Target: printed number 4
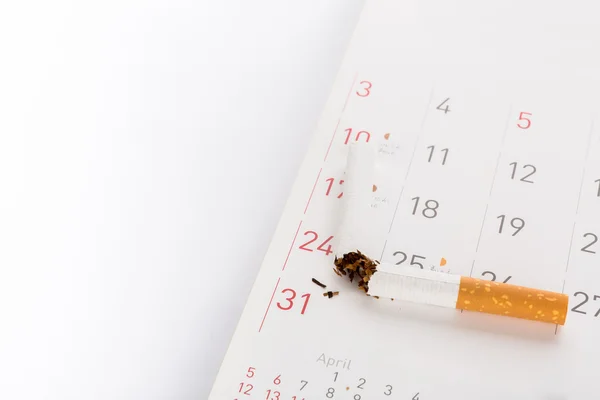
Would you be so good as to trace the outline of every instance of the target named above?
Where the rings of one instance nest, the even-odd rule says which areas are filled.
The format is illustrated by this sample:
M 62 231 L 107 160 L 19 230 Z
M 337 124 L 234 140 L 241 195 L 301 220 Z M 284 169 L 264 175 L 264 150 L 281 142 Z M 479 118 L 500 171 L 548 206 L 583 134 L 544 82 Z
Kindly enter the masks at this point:
M 449 108 L 449 104 L 446 103 L 450 100 L 450 98 L 446 98 L 443 102 L 436 107 L 436 109 L 442 111 L 446 114 L 451 111 Z M 446 105 L 445 106 L 445 107 L 442 106 Z
M 306 247 L 309 245 L 318 240 L 318 234 L 313 231 L 306 231 L 303 236 L 312 236 L 312 239 L 299 246 L 299 248 L 306 251 L 313 252 L 313 248 Z M 332 247 L 329 243 L 333 238 L 333 236 L 330 236 L 317 247 L 316 250 L 323 251 L 327 255 L 332 253 Z

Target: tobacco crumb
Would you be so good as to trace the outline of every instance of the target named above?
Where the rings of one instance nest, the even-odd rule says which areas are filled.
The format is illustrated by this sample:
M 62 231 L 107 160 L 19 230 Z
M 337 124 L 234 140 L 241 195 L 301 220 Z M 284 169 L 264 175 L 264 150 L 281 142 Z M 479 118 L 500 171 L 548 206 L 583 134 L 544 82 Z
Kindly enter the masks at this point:
M 335 296 L 339 295 L 339 291 L 331 292 L 333 291 L 330 291 L 323 293 L 323 296 L 326 297 L 331 298 Z
M 376 299 L 379 299 L 381 297 L 377 296 L 372 296 Z
M 326 285 L 318 281 L 317 279 L 313 278 L 312 277 L 312 282 L 316 284 L 317 285 L 322 288 L 326 288 Z
M 351 252 L 344 254 L 341 258 L 335 257 L 334 263 L 335 265 L 334 271 L 339 275 L 348 275 L 350 282 L 354 282 L 354 279 L 358 277 L 357 282 L 358 288 L 366 293 L 368 292 L 368 283 L 371 277 L 377 270 L 378 261 L 372 260 L 357 250 L 356 252 Z

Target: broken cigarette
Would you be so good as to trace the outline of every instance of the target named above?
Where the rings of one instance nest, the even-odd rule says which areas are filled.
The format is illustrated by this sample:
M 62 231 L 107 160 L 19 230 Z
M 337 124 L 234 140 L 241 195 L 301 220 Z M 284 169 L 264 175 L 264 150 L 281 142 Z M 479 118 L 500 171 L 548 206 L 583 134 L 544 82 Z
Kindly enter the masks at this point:
M 485 313 L 564 325 L 568 309 L 568 296 L 564 294 L 509 284 L 476 279 L 470 277 L 425 270 L 413 267 L 399 266 L 392 264 L 380 264 L 370 259 L 361 252 L 357 251 L 344 254 L 341 258 L 335 257 L 336 270 L 342 275 L 348 276 L 351 281 L 357 281 L 359 287 L 369 295 L 396 299 L 416 303 Z
M 565 325 L 569 298 L 566 294 L 525 287 L 504 283 L 482 280 L 458 275 L 426 270 L 409 266 L 401 266 L 374 261 L 356 249 L 361 249 L 362 236 L 369 235 L 369 219 L 364 217 L 371 198 L 371 183 L 374 159 L 372 151 L 368 144 L 357 143 L 350 146 L 346 176 L 346 188 L 353 188 L 352 196 L 347 196 L 341 224 L 338 233 L 338 245 L 336 249 L 335 272 L 357 282 L 359 288 L 371 296 L 386 297 L 410 302 L 519 318 L 561 325 Z

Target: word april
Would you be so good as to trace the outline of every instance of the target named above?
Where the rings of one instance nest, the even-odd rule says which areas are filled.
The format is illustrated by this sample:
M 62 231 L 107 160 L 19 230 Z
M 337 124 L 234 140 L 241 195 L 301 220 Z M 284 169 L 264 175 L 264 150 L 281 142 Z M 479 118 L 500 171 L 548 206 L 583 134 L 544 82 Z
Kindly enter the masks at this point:
M 326 357 L 325 353 L 322 353 L 318 359 L 315 361 L 318 363 L 323 363 L 323 364 L 326 368 L 331 367 L 345 369 L 350 370 L 351 360 L 345 359 L 337 359 L 330 357 Z

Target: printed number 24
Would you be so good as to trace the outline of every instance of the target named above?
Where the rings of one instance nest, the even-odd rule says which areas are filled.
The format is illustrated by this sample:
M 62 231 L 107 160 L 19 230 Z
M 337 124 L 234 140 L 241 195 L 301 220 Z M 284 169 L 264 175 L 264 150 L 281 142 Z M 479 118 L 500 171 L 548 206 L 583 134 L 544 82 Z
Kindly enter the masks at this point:
M 306 251 L 312 252 L 315 250 L 309 246 L 313 243 L 318 240 L 318 234 L 313 231 L 306 231 L 303 236 L 312 236 L 312 238 L 303 244 L 299 246 L 299 248 Z M 332 247 L 329 243 L 333 238 L 333 236 L 329 236 L 326 240 L 321 243 L 316 249 L 316 250 L 325 252 L 326 256 L 332 253 Z

